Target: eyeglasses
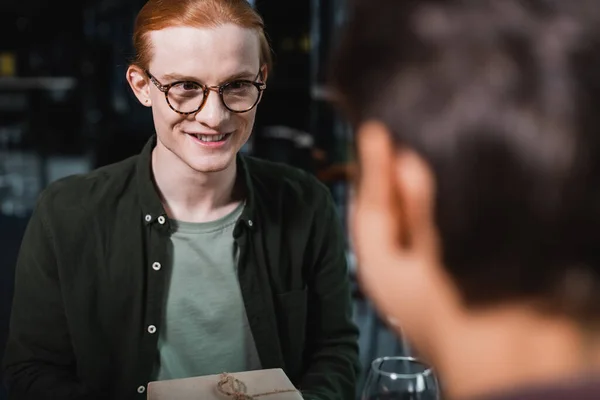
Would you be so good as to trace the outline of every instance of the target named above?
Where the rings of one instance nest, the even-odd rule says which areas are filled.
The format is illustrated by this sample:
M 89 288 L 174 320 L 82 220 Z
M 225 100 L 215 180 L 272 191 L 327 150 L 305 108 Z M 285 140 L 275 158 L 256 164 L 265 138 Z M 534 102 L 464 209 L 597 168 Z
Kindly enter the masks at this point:
M 148 77 L 159 90 L 164 93 L 167 103 L 172 110 L 180 114 L 187 115 L 196 113 L 203 108 L 211 90 L 218 93 L 224 106 L 230 111 L 236 113 L 243 113 L 252 110 L 259 102 L 263 92 L 266 88 L 266 84 L 261 82 L 255 82 L 260 76 L 260 71 L 254 81 L 244 80 L 236 80 L 228 82 L 218 86 L 206 86 L 194 81 L 178 81 L 165 85 L 161 84 L 147 69 L 145 72 Z

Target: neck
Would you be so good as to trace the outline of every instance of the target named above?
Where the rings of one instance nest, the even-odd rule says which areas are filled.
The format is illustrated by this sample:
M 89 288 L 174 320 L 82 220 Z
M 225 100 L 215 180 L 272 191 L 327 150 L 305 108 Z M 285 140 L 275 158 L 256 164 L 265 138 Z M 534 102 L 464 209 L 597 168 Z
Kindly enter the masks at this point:
M 589 339 L 573 322 L 556 317 L 542 316 L 531 310 L 525 310 L 521 307 L 508 307 L 481 315 L 467 317 L 451 332 L 445 331 L 439 339 L 441 344 L 437 364 L 443 388 L 451 400 L 476 398 L 512 390 L 523 387 L 553 384 L 580 379 L 588 375 L 600 372 L 600 348 L 597 342 Z
M 237 169 L 235 161 L 224 170 L 213 172 L 199 172 L 192 169 L 169 150 L 163 146 L 159 142 L 152 152 L 152 169 L 155 181 L 164 206 L 169 217 L 177 220 L 191 222 L 205 222 L 217 219 L 231 212 L 241 202 L 234 193 Z

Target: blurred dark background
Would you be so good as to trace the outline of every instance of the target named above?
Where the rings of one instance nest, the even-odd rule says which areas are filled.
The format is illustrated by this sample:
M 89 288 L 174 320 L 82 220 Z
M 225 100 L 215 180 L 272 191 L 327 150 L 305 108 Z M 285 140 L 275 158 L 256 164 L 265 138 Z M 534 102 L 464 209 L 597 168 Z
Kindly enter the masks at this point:
M 0 250 L 0 359 L 3 354 L 7 331 L 13 287 L 15 261 L 23 232 L 39 192 L 52 181 L 71 174 L 81 173 L 137 154 L 153 131 L 150 111 L 136 102 L 125 79 L 126 64 L 132 55 L 131 38 L 134 19 L 144 0 L 82 0 L 75 2 L 40 0 L 1 0 L 0 5 Z M 345 220 L 348 191 L 348 163 L 351 159 L 351 135 L 346 124 L 329 105 L 324 87 L 324 67 L 330 47 L 335 41 L 336 27 L 344 20 L 345 0 L 258 0 L 252 2 L 264 18 L 275 56 L 274 69 L 269 77 L 268 88 L 260 105 L 254 133 L 244 152 L 259 157 L 291 164 L 316 175 L 329 186 L 339 207 L 340 216 Z M 356 318 L 362 330 L 361 347 L 365 365 L 375 356 L 399 351 L 396 342 L 382 327 L 356 288 Z M 0 400 L 5 399 L 5 391 L 0 387 Z M 353 258 L 349 245 L 348 256 L 353 266 Z

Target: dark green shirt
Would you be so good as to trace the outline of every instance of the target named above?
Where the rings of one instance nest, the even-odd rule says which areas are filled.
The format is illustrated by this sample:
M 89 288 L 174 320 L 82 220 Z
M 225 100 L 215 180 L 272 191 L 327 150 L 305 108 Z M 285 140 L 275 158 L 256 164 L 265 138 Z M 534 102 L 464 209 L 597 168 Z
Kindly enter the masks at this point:
M 151 153 L 157 140 L 153 136 L 140 155 L 86 174 L 65 178 L 50 185 L 41 194 L 24 236 L 16 270 L 15 294 L 4 364 L 4 372 L 11 399 L 146 399 L 145 391 L 158 357 L 157 342 L 164 302 L 165 278 L 171 269 L 170 224 L 154 185 L 151 170 Z M 282 368 L 307 398 L 348 400 L 354 398 L 358 366 L 357 329 L 351 318 L 351 302 L 345 254 L 345 240 L 329 191 L 313 177 L 293 168 L 238 155 L 238 172 L 245 182 L 246 205 L 233 231 L 233 237 L 239 248 L 238 277 L 248 320 L 263 369 Z

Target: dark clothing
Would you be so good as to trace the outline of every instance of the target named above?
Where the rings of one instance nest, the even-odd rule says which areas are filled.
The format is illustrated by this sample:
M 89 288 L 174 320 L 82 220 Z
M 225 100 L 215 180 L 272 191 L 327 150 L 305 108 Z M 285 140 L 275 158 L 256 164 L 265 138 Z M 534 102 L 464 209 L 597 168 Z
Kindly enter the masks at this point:
M 552 385 L 520 389 L 505 393 L 471 400 L 600 400 L 600 375 L 592 379 L 583 380 L 576 382 L 557 383 Z
M 165 279 L 170 269 L 169 222 L 154 185 L 151 170 L 151 154 L 156 142 L 154 136 L 139 155 L 84 175 L 68 177 L 52 184 L 42 193 L 24 236 L 16 270 L 16 283 L 9 337 L 4 362 L 5 374 L 11 399 L 143 399 L 158 357 L 157 342 L 165 293 Z M 358 364 L 357 329 L 352 321 L 349 282 L 345 257 L 345 240 L 329 191 L 313 177 L 293 168 L 238 155 L 238 172 L 246 186 L 246 206 L 232 233 L 239 250 L 238 276 L 249 322 L 263 368 L 282 368 L 308 398 L 345 400 L 354 398 Z

